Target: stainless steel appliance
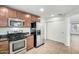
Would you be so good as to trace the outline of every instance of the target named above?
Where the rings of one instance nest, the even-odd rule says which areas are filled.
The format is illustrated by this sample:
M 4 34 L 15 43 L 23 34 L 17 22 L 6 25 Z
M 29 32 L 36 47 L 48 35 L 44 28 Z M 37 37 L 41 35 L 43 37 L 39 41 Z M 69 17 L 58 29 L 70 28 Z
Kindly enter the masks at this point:
M 23 40 L 11 41 L 10 44 L 10 54 L 16 54 L 19 53 L 17 54 L 21 53 L 25 53 L 26 51 L 26 39 L 21 39 Z
M 42 46 L 40 45 L 44 44 L 43 39 L 41 39 L 41 26 L 40 22 L 35 22 L 31 24 L 31 29 L 32 27 L 31 31 L 31 35 L 32 33 L 34 36 L 34 46 L 37 47 Z
M 16 32 L 18 33 L 13 32 L 15 33 L 11 32 L 13 33 L 9 32 L 7 36 L 8 36 L 10 43 L 10 54 L 23 53 L 27 52 L 26 51 L 27 45 L 26 47 L 27 42 L 26 37 L 28 36 L 24 36 L 28 34 L 29 33 L 26 33 L 18 32 L 20 33 Z
M 24 20 L 16 18 L 9 18 L 8 21 L 8 26 L 11 27 L 19 27 L 17 28 L 21 27 L 24 27 Z

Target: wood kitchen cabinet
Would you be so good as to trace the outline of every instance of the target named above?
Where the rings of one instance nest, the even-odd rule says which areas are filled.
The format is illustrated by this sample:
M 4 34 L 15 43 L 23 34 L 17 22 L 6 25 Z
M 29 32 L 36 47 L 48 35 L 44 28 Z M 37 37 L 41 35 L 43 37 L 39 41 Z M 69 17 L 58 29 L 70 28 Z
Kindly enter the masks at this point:
M 13 18 L 17 17 L 16 14 L 16 10 L 15 10 L 8 8 L 4 7 L 0 7 L 0 27 L 8 27 L 8 18 Z
M 23 26 L 27 27 L 31 27 L 31 23 L 33 22 L 40 21 L 40 19 L 38 19 L 39 17 L 26 12 L 21 12 L 21 11 L 10 8 L 6 7 L 0 7 L 0 27 L 8 27 L 8 18 L 19 18 L 25 21 L 25 25 Z M 30 17 L 27 17 L 27 15 L 30 15 Z
M 25 14 L 24 17 L 25 23 L 25 27 L 31 27 L 31 17 L 29 17 L 25 16 L 28 14 Z
M 39 17 L 32 15 L 31 19 L 32 17 L 32 22 L 40 22 L 40 21 Z
M 6 27 L 8 23 L 7 24 L 8 13 L 8 9 L 4 7 L 0 7 L 0 27 Z
M 16 12 L 16 10 L 10 9 L 8 9 L 8 18 L 16 18 L 17 17 Z
M 18 18 L 23 20 L 24 18 L 24 13 L 23 13 L 19 11 L 16 12 L 17 18 Z
M 27 37 L 27 50 L 32 49 L 34 46 L 34 38 L 32 34 L 31 36 Z
M 0 54 L 8 54 L 9 52 L 9 42 L 7 41 L 0 41 Z

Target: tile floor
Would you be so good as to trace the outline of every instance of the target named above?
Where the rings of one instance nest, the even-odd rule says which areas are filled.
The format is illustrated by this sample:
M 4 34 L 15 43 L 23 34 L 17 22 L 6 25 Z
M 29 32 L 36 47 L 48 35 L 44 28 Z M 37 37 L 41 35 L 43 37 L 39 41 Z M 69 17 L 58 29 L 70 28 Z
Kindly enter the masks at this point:
M 66 54 L 79 53 L 79 52 L 74 51 L 74 49 L 72 52 L 71 48 L 66 46 L 62 43 L 55 41 L 50 40 L 46 40 L 46 43 L 38 48 L 34 48 L 26 52 L 26 54 Z

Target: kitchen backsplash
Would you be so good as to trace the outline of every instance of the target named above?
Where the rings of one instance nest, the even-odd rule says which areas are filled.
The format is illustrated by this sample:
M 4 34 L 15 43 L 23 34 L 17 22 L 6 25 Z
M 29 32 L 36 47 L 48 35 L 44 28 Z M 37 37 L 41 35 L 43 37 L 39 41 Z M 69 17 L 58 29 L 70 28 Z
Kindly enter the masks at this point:
M 29 35 L 31 33 L 30 28 L 0 28 L 0 35 L 4 35 L 8 33 L 6 32 L 13 31 L 18 31 L 29 32 Z

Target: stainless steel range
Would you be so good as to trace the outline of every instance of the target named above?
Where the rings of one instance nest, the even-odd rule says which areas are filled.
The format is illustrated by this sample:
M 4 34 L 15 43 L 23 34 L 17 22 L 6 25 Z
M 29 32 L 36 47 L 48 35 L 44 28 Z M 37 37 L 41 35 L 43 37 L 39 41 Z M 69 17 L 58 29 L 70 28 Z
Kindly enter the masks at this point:
M 21 39 L 23 40 L 11 41 L 10 44 L 10 54 L 14 54 L 21 53 L 25 53 L 26 51 L 26 47 L 27 49 L 26 44 L 26 39 Z
M 8 33 L 8 37 L 10 42 L 10 54 L 25 53 L 26 52 L 26 48 L 27 48 L 26 44 L 27 44 L 26 36 L 25 35 L 29 34 L 27 33 Z

